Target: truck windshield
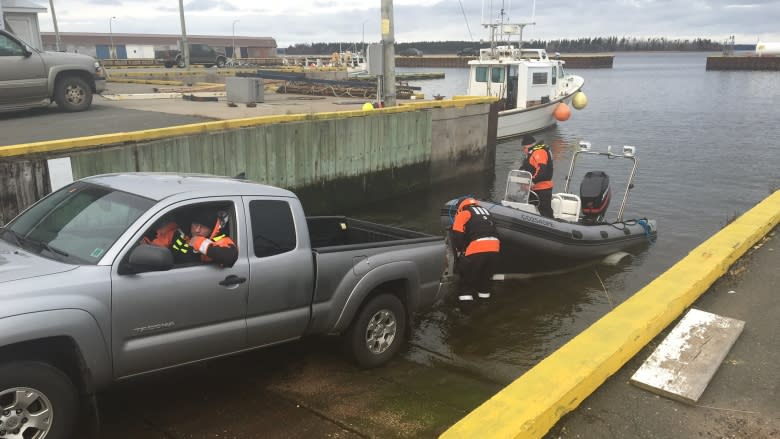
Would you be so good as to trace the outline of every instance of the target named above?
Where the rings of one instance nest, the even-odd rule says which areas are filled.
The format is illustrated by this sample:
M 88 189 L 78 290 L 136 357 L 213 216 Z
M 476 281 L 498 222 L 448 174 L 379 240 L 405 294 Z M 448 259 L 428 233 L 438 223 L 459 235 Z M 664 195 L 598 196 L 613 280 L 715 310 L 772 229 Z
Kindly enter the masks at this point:
M 153 200 L 105 187 L 82 182 L 76 182 L 48 196 L 9 223 L 0 234 L 0 238 L 48 258 L 76 264 L 96 264 L 104 253 L 115 243 L 118 238 L 138 217 L 155 204 Z

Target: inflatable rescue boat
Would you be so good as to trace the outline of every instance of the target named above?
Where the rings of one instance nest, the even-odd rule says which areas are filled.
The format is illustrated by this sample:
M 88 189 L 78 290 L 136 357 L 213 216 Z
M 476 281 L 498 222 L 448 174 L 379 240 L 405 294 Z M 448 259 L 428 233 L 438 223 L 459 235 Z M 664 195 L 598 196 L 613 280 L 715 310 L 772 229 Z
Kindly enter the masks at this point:
M 656 221 L 645 218 L 624 219 L 623 214 L 638 162 L 635 156 L 635 147 L 625 145 L 621 154 L 593 151 L 589 142 L 580 142 L 580 149 L 574 154 L 566 179 L 565 192 L 552 194 L 553 219 L 541 216 L 533 199 L 531 174 L 526 171 L 514 170 L 509 172 L 505 197 L 500 203 L 479 200 L 480 206 L 490 211 L 494 219 L 501 242 L 501 255 L 497 274 L 528 273 L 565 270 L 651 243 L 657 238 Z M 581 155 L 596 155 L 612 159 L 619 158 L 630 160 L 633 164 L 616 220 L 606 222 L 605 217 L 612 197 L 609 176 L 601 171 L 588 171 L 581 182 L 579 196 L 568 192 L 577 157 Z M 441 223 L 447 230 L 451 228 L 458 204 L 462 198 L 456 198 L 447 202 L 440 213 Z

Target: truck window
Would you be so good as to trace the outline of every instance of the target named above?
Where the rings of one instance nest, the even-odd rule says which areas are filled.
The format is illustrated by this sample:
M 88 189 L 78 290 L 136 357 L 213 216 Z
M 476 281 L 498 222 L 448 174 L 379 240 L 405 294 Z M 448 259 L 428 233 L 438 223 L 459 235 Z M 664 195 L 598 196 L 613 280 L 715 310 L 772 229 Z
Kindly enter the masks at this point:
M 194 222 L 202 223 L 206 222 L 211 234 L 224 234 L 234 240 L 236 239 L 233 203 L 217 202 L 194 204 L 178 208 L 167 213 L 154 223 L 143 235 L 142 243 L 149 244 L 170 249 L 174 257 L 175 267 L 189 266 L 203 263 L 201 256 L 192 249 L 187 242 L 195 233 L 192 227 Z
M 136 195 L 101 186 L 85 183 L 75 183 L 56 192 L 35 205 L 8 225 L 19 239 L 19 245 L 49 258 L 80 264 L 96 264 L 124 231 L 143 213 L 153 205 L 153 201 Z
M 292 213 L 289 205 L 286 201 L 272 200 L 253 200 L 249 204 L 254 252 L 255 256 L 261 258 L 288 252 L 296 248 L 297 242 Z
M 5 35 L 0 35 L 0 56 L 24 56 L 24 48 L 15 41 Z

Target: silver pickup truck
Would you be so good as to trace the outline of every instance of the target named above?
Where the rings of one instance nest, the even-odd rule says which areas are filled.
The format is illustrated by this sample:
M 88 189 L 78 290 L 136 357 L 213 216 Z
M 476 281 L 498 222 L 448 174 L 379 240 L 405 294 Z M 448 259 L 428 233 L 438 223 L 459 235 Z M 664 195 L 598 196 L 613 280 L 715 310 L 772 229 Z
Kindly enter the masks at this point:
M 289 191 L 242 180 L 207 176 L 127 173 L 97 176 L 79 180 L 45 197 L 0 229 L 0 438 L 87 436 L 74 422 L 81 407 L 94 407 L 94 393 L 115 381 L 159 370 L 298 339 L 313 334 L 340 334 L 358 364 L 366 368 L 382 365 L 400 350 L 414 313 L 431 306 L 438 298 L 446 256 L 443 238 L 343 217 L 306 217 L 298 198 Z M 144 236 L 164 221 L 174 219 L 185 228 L 183 214 L 193 209 L 218 209 L 227 223 L 223 230 L 236 242 L 240 257 L 230 268 L 200 262 L 176 263 L 169 249 L 145 244 Z

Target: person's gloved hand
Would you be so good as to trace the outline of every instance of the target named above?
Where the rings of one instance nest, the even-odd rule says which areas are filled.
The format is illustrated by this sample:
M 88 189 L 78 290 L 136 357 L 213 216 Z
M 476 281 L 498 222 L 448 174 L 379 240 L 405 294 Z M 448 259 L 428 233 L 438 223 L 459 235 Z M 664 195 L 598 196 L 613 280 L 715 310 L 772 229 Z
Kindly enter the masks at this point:
M 189 253 L 192 250 L 189 244 L 185 235 L 179 230 L 174 237 L 171 246 L 175 251 L 185 254 Z
M 208 247 L 214 242 L 206 237 L 196 236 L 190 239 L 189 244 L 196 253 L 206 254 Z

